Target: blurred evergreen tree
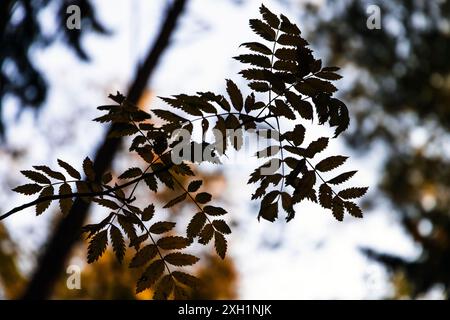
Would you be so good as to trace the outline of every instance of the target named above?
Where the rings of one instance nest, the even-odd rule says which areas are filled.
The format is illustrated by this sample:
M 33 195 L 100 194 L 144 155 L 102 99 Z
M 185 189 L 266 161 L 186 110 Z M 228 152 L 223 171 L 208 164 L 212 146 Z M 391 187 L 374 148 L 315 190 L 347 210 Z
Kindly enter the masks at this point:
M 48 87 L 45 77 L 45 70 L 39 70 L 33 59 L 33 50 L 42 49 L 57 40 L 62 40 L 71 49 L 75 52 L 78 58 L 87 61 L 88 55 L 81 45 L 82 36 L 87 33 L 94 32 L 100 34 L 109 33 L 96 17 L 94 8 L 90 0 L 67 0 L 61 1 L 39 0 L 2 0 L 0 4 L 0 138 L 4 136 L 5 125 L 2 118 L 3 114 L 2 109 L 6 98 L 15 98 L 21 108 L 28 107 L 37 109 L 42 105 L 46 98 Z M 67 29 L 66 20 L 69 16 L 66 12 L 68 5 L 76 5 L 80 8 L 82 29 Z M 46 10 L 50 12 L 55 23 L 55 30 L 47 30 L 39 19 L 39 15 Z
M 408 284 L 408 296 L 416 297 L 437 286 L 442 287 L 445 295 L 450 296 L 450 160 L 448 149 L 450 121 L 450 1 L 393 0 L 387 1 L 340 0 L 327 2 L 322 8 L 308 5 L 308 19 L 317 19 L 314 31 L 309 38 L 329 49 L 329 62 L 333 65 L 347 65 L 350 72 L 358 72 L 355 80 L 345 93 L 343 99 L 349 105 L 354 123 L 346 138 L 350 146 L 363 153 L 368 151 L 376 142 L 383 141 L 387 150 L 384 171 L 374 205 L 381 204 L 381 194 L 389 199 L 406 231 L 422 249 L 420 256 L 412 261 L 388 254 L 377 252 L 368 248 L 362 249 L 368 256 L 385 264 L 394 274 L 394 280 L 404 276 Z M 370 30 L 366 24 L 368 16 L 367 9 L 370 5 L 377 5 L 381 10 L 381 29 Z

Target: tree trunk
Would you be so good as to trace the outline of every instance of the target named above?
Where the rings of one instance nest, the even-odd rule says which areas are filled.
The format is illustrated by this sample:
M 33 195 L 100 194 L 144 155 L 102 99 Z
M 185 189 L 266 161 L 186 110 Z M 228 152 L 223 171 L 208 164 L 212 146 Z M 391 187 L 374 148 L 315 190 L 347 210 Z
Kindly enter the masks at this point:
M 80 199 L 76 199 L 71 210 L 65 218 L 59 223 L 47 245 L 44 252 L 40 258 L 34 274 L 22 297 L 24 299 L 45 299 L 49 298 L 53 290 L 55 284 L 63 270 L 66 261 L 70 254 L 72 248 L 81 237 L 81 229 L 88 215 L 90 204 L 85 202 Z M 176 24 L 185 6 L 187 0 L 175 0 L 168 11 L 160 31 L 153 46 L 143 64 L 139 66 L 134 80 L 127 95 L 128 99 L 136 104 L 142 95 L 148 81 L 158 63 L 163 52 L 168 47 L 170 38 L 176 28 Z M 94 162 L 94 169 L 97 176 L 101 176 L 109 169 L 116 154 L 120 147 L 121 139 L 107 139 L 105 135 L 104 141 L 97 151 Z M 108 132 L 115 130 L 112 125 Z

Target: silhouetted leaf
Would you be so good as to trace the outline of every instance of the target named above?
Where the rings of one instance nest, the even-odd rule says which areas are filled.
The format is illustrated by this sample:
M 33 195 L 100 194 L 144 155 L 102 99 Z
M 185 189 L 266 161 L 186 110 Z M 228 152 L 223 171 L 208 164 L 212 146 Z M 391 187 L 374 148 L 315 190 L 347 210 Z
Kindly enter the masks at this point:
M 300 35 L 300 31 L 296 25 L 290 22 L 290 20 L 285 16 L 281 14 L 280 17 L 281 17 L 281 21 L 280 30 L 286 33 L 296 35 Z
M 344 209 L 342 199 L 341 201 L 338 197 L 334 197 L 332 201 L 332 211 L 333 215 L 338 221 L 342 221 L 344 217 Z
M 278 116 L 283 116 L 291 120 L 295 120 L 296 118 L 295 114 L 292 111 L 286 104 L 285 102 L 279 99 L 276 99 L 275 102 L 276 107 L 272 108 L 273 113 Z
M 341 156 L 331 156 L 321 161 L 316 165 L 316 169 L 322 172 L 326 172 L 334 169 L 338 167 L 344 163 L 348 158 L 349 157 Z
M 358 206 L 354 203 L 349 201 L 345 201 L 344 204 L 344 206 L 347 210 L 349 214 L 353 216 L 358 218 L 362 218 L 363 216 L 362 210 L 361 210 L 359 206 Z
M 123 172 L 118 178 L 121 179 L 127 179 L 134 178 L 138 176 L 142 175 L 142 172 L 143 173 L 141 169 L 136 167 L 132 167 L 134 168 L 130 168 Z
M 149 145 L 145 145 L 144 147 L 138 148 L 136 150 L 140 157 L 149 164 L 153 162 L 154 156 L 152 149 Z
M 203 227 L 206 221 L 206 217 L 204 213 L 202 212 L 198 212 L 200 213 L 195 214 L 188 225 L 187 230 L 187 237 L 189 238 L 193 238 L 197 236 L 199 234 Z
M 143 221 L 147 221 L 151 220 L 154 214 L 155 209 L 153 204 L 149 204 L 142 212 L 142 219 Z
M 331 209 L 332 207 L 332 189 L 325 183 L 321 185 L 319 189 L 319 202 L 324 208 Z
M 195 263 L 200 259 L 192 255 L 178 252 L 174 253 L 171 253 L 165 256 L 164 258 L 167 263 L 177 266 L 186 266 L 195 264 Z
M 286 45 L 296 47 L 302 47 L 308 45 L 308 42 L 301 37 L 297 35 L 287 34 L 282 34 L 278 37 L 277 42 L 282 45 Z
M 162 277 L 155 289 L 153 297 L 154 300 L 167 300 L 171 294 L 174 288 L 175 284 L 171 275 L 164 275 L 166 276 Z
M 155 192 L 157 191 L 157 183 L 156 179 L 154 175 L 147 175 L 144 180 L 146 184 L 149 188 L 151 190 Z
M 29 170 L 24 170 L 20 172 L 28 178 L 33 181 L 42 184 L 50 184 L 51 182 L 46 176 L 38 172 Z
M 41 171 L 48 175 L 50 177 L 59 180 L 64 181 L 66 180 L 65 176 L 61 173 L 53 170 L 47 166 L 33 166 L 34 169 Z
M 260 36 L 264 39 L 268 41 L 275 41 L 276 32 L 266 23 L 258 19 L 250 19 L 249 23 L 251 28 L 256 34 Z
M 253 90 L 259 92 L 267 92 L 271 90 L 270 85 L 265 82 L 258 81 L 254 81 L 248 84 L 248 86 Z
M 210 242 L 214 234 L 214 229 L 212 225 L 213 224 L 207 223 L 209 224 L 206 224 L 200 233 L 198 242 L 205 245 Z
M 280 48 L 276 50 L 275 55 L 278 59 L 283 60 L 296 61 L 297 57 L 296 49 L 292 48 Z
M 175 227 L 175 223 L 173 222 L 168 222 L 164 221 L 166 222 L 157 222 L 152 225 L 149 229 L 149 232 L 156 234 L 159 234 L 164 233 L 169 231 Z
M 151 244 L 144 247 L 137 251 L 135 255 L 132 259 L 129 266 L 131 268 L 135 268 L 140 267 L 146 264 L 151 260 L 158 254 L 158 250 L 156 245 Z
M 110 231 L 110 236 L 113 248 L 113 250 L 119 263 L 121 263 L 124 257 L 125 253 L 125 244 L 124 239 L 122 233 L 116 226 L 112 225 L 111 224 Z
M 231 232 L 231 230 L 227 223 L 223 220 L 219 219 L 221 220 L 214 220 L 212 223 L 213 225 L 216 230 L 222 232 L 220 233 L 230 234 Z
M 136 290 L 136 294 L 141 292 L 151 287 L 162 275 L 164 271 L 165 266 L 163 261 L 161 260 L 156 260 L 146 269 L 137 282 Z
M 186 238 L 178 236 L 168 236 L 170 237 L 165 237 L 160 239 L 157 241 L 157 245 L 161 248 L 166 250 L 181 249 L 182 249 L 188 246 L 192 242 L 187 238 Z
M 13 189 L 12 190 L 18 193 L 24 194 L 27 195 L 31 195 L 36 193 L 42 190 L 43 187 L 37 184 L 26 184 L 17 187 Z
M 302 144 L 304 140 L 305 136 L 305 129 L 303 125 L 299 124 L 295 126 L 293 131 L 291 131 L 284 133 L 283 137 L 294 143 L 295 146 L 298 146 Z
M 92 263 L 99 259 L 106 249 L 108 241 L 108 237 L 107 230 L 103 230 L 95 235 L 91 240 L 89 244 L 88 249 L 87 261 L 88 263 Z
M 313 109 L 311 105 L 308 101 L 304 101 L 300 96 L 292 92 L 289 91 L 285 93 L 288 101 L 295 110 L 299 113 L 302 118 L 309 120 L 313 118 Z
M 313 158 L 316 154 L 321 152 L 327 147 L 328 143 L 328 138 L 322 137 L 310 143 L 310 144 L 305 151 L 305 156 L 309 158 Z
M 118 204 L 111 200 L 98 198 L 94 198 L 92 201 L 97 203 L 100 205 L 110 209 L 115 210 L 119 209 L 120 207 Z
M 270 68 L 271 64 L 270 59 L 267 57 L 262 55 L 254 54 L 244 54 L 233 58 L 243 63 L 249 64 L 263 68 Z
M 227 242 L 225 238 L 222 233 L 216 231 L 214 234 L 215 241 L 214 242 L 216 251 L 219 256 L 223 259 L 224 259 L 226 254 L 227 248 Z
M 37 204 L 36 207 L 36 215 L 40 215 L 41 214 L 50 206 L 51 202 L 51 200 L 47 200 L 49 201 L 44 201 Z M 51 185 L 44 188 L 39 195 L 39 198 L 48 197 L 53 196 L 54 192 L 54 188 Z
M 72 206 L 73 203 L 72 198 L 63 198 L 59 200 L 60 207 L 63 214 L 67 214 L 70 210 Z M 72 193 L 72 190 L 69 184 L 65 183 L 62 183 L 59 189 L 59 194 L 62 195 L 67 195 Z
M 94 181 L 95 179 L 95 172 L 94 170 L 92 161 L 87 157 L 86 157 L 83 162 L 83 170 L 85 174 L 89 181 Z
M 200 188 L 202 184 L 202 180 L 194 180 L 193 182 L 192 180 L 188 186 L 188 192 L 195 192 Z
M 202 204 L 208 203 L 211 199 L 212 198 L 211 194 L 210 194 L 206 192 L 201 192 L 203 193 L 198 193 L 195 198 L 195 201 Z
M 185 200 L 187 195 L 187 193 L 184 193 L 171 200 L 162 207 L 164 208 L 169 208 Z
M 81 178 L 81 174 L 69 164 L 65 162 L 62 160 L 59 159 L 57 160 L 59 165 L 60 166 L 64 169 L 65 169 L 68 174 L 72 177 L 78 180 L 82 179 Z
M 241 111 L 243 107 L 243 99 L 241 91 L 239 89 L 235 83 L 231 80 L 227 80 L 227 92 L 230 97 L 231 101 L 232 104 L 237 111 Z
M 343 77 L 337 74 L 332 72 L 328 72 L 322 71 L 323 72 L 316 73 L 316 76 L 323 79 L 330 80 L 337 80 L 342 78 Z
M 208 205 L 203 207 L 203 211 L 207 214 L 213 216 L 223 215 L 227 213 L 224 209 L 219 207 Z
M 344 182 L 351 178 L 357 171 L 350 171 L 339 175 L 332 179 L 328 181 L 328 183 L 333 184 L 339 184 Z
M 194 276 L 191 275 L 183 272 L 178 271 L 174 271 L 173 273 L 172 271 L 172 276 L 179 282 L 182 284 L 192 288 L 195 288 L 199 286 L 200 282 L 200 280 Z
M 369 189 L 366 187 L 362 187 L 358 188 L 350 188 L 343 190 L 338 193 L 338 197 L 339 196 L 344 199 L 349 199 L 362 197 L 367 191 Z
M 272 53 L 271 49 L 270 49 L 266 46 L 263 44 L 256 42 L 249 42 L 239 45 L 246 47 L 255 52 L 264 54 L 265 55 L 271 55 Z
M 269 9 L 262 4 L 261 5 L 259 9 L 259 10 L 263 18 L 272 28 L 276 29 L 279 27 L 280 21 L 276 15 L 272 13 Z

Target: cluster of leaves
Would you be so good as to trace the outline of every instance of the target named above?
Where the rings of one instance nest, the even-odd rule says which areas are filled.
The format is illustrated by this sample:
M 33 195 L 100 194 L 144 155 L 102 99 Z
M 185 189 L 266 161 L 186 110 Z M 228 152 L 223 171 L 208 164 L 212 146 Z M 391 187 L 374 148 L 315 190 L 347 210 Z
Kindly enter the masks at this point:
M 173 163 L 171 154 L 179 140 L 173 139 L 177 129 L 184 129 L 191 133 L 197 123 L 201 126 L 203 142 L 190 141 L 192 148 L 209 149 L 216 159 L 227 152 L 228 144 L 237 150 L 241 149 L 243 132 L 269 125 L 280 136 L 276 144 L 258 152 L 256 157 L 270 157 L 269 161 L 253 172 L 248 183 L 260 184 L 251 199 L 260 199 L 259 217 L 273 222 L 277 218 L 280 206 L 287 213 L 286 220 L 291 220 L 295 214 L 294 205 L 307 198 L 331 210 L 336 219 L 342 220 L 345 211 L 356 217 L 362 217 L 362 211 L 351 199 L 362 197 L 368 188 L 349 188 L 336 192 L 331 188 L 350 179 L 357 171 L 346 172 L 325 180 L 322 174 L 333 170 L 344 163 L 348 157 L 337 155 L 312 163 L 316 155 L 326 149 L 330 138 L 324 136 L 304 146 L 306 130 L 300 121 L 313 121 L 316 113 L 318 125 L 328 124 L 335 129 L 335 138 L 348 127 L 349 119 L 345 104 L 332 96 L 336 89 L 330 81 L 340 79 L 336 67 L 321 67 L 321 60 L 314 59 L 306 41 L 300 35 L 300 30 L 283 15 L 277 16 L 261 5 L 262 20 L 252 19 L 249 24 L 254 32 L 270 43 L 271 48 L 261 42 L 250 42 L 242 44 L 252 52 L 234 58 L 250 67 L 240 72 L 249 82 L 250 93 L 245 98 L 233 80 L 226 80 L 226 88 L 229 98 L 210 92 L 199 92 L 194 95 L 181 94 L 161 99 L 179 112 L 153 108 L 150 114 L 138 108 L 119 93 L 109 96 L 117 104 L 101 106 L 97 109 L 107 112 L 94 120 L 103 123 L 114 123 L 116 128 L 109 136 L 114 137 L 132 136 L 129 151 L 137 153 L 146 164 L 145 168 L 135 167 L 127 169 L 115 179 L 110 172 L 98 177 L 90 160 L 86 158 L 83 164 L 84 180 L 78 171 L 65 162 L 58 160 L 59 164 L 73 180 L 68 180 L 65 175 L 44 166 L 36 166 L 34 171 L 23 171 L 24 176 L 34 181 L 13 190 L 29 195 L 41 192 L 35 202 L 37 215 L 43 213 L 53 200 L 58 200 L 63 213 L 69 212 L 74 197 L 80 197 L 109 209 L 111 213 L 99 223 L 83 227 L 90 240 L 88 251 L 88 263 L 94 262 L 104 253 L 110 239 L 118 260 L 122 261 L 126 251 L 125 235 L 136 252 L 130 263 L 130 268 L 146 267 L 137 284 L 136 291 L 140 292 L 156 284 L 155 299 L 186 297 L 188 290 L 199 282 L 191 275 L 171 268 L 194 265 L 199 258 L 182 251 L 196 241 L 204 246 L 213 240 L 217 254 L 224 259 L 227 249 L 226 235 L 232 232 L 222 216 L 227 213 L 222 207 L 211 205 L 211 194 L 199 191 L 203 181 L 194 179 L 185 187 L 176 177 L 180 175 L 195 176 L 189 165 L 195 160 L 187 156 L 181 163 Z M 158 192 L 158 182 L 177 193 L 163 208 L 168 208 L 186 200 L 191 200 L 197 210 L 188 223 L 185 236 L 173 235 L 174 222 L 164 221 L 153 222 L 155 208 L 152 203 L 143 209 L 133 205 L 135 188 L 143 181 L 152 192 Z M 280 121 L 283 117 L 297 122 L 293 130 L 281 132 Z M 212 128 L 214 141 L 206 143 L 206 133 Z M 274 160 L 277 164 L 270 174 L 263 172 Z M 268 93 L 268 103 L 257 99 L 262 93 Z M 163 121 L 159 126 L 152 120 L 155 115 Z M 77 192 L 72 192 L 71 183 L 76 184 Z M 55 185 L 59 185 L 59 194 L 54 194 Z M 126 194 L 127 187 L 133 187 L 130 193 Z

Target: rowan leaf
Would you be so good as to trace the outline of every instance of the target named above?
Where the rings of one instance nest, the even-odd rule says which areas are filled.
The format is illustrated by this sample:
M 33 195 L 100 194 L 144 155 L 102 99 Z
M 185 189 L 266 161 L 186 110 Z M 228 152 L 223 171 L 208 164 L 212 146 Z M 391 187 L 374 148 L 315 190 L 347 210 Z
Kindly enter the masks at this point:
M 343 190 L 338 193 L 338 196 L 344 199 L 350 199 L 362 197 L 367 191 L 369 189 L 366 187 L 358 187 L 360 188 L 355 187 L 354 188 L 350 188 Z
M 213 216 L 223 215 L 227 213 L 227 211 L 222 208 L 214 206 L 208 205 L 203 207 L 203 211 L 207 214 Z
M 60 166 L 72 177 L 78 180 L 82 179 L 81 178 L 81 174 L 74 168 L 69 164 L 62 160 L 59 159 L 57 160 L 59 165 Z
M 201 192 L 203 193 L 198 193 L 195 197 L 195 201 L 199 203 L 204 204 L 210 202 L 212 198 L 211 194 L 210 194 L 206 192 Z
M 87 261 L 88 263 L 92 263 L 96 261 L 102 256 L 106 249 L 108 242 L 108 235 L 107 230 L 103 230 L 95 235 L 91 240 L 89 244 L 88 249 Z
M 87 157 L 86 157 L 83 162 L 83 170 L 85 174 L 89 181 L 94 181 L 95 179 L 95 173 L 92 161 Z
M 36 215 L 40 215 L 41 214 L 50 206 L 51 202 L 51 200 L 47 200 L 39 203 L 36 205 Z M 39 195 L 39 198 L 48 197 L 50 197 L 54 195 L 54 189 L 51 185 L 44 188 Z
M 324 208 L 331 209 L 332 207 L 332 189 L 325 183 L 321 185 L 319 189 L 319 202 Z
M 184 193 L 171 200 L 162 207 L 164 208 L 169 208 L 185 200 L 187 195 L 187 193 Z
M 33 166 L 34 169 L 41 171 L 48 175 L 48 176 L 57 180 L 65 181 L 66 179 L 66 177 L 61 173 L 53 170 L 47 166 Z
M 175 284 L 173 279 L 171 275 L 166 275 L 161 278 L 161 279 L 155 289 L 153 297 L 154 300 L 167 300 L 171 294 L 174 288 Z
M 180 282 L 180 283 L 189 287 L 194 288 L 198 287 L 201 281 L 196 277 L 186 273 L 179 271 L 175 271 L 171 273 L 173 274 L 172 275 L 176 280 L 176 281 Z
M 332 212 L 334 217 L 339 221 L 343 221 L 344 215 L 344 208 L 342 200 L 335 196 L 332 201 Z
M 364 216 L 360 207 L 354 203 L 349 201 L 345 201 L 344 204 L 344 206 L 350 215 L 351 215 L 358 218 L 362 218 Z
M 260 36 L 264 39 L 268 41 L 275 41 L 276 32 L 266 23 L 258 19 L 250 19 L 249 24 L 250 22 L 250 27 L 256 34 Z
M 214 229 L 212 224 L 209 223 L 205 225 L 199 235 L 199 240 L 197 241 L 201 244 L 205 245 L 210 242 L 212 238 L 214 235 Z
M 218 220 L 214 220 L 212 223 L 215 229 L 220 232 L 226 234 L 230 234 L 231 232 L 231 230 L 227 223 L 224 220 L 220 219 Z
M 223 234 L 217 231 L 214 234 L 214 239 L 215 239 L 214 243 L 217 254 L 223 259 L 224 259 L 226 254 L 227 248 L 227 242 Z
M 328 138 L 322 137 L 310 143 L 308 147 L 306 148 L 305 152 L 305 156 L 309 158 L 313 158 L 316 154 L 322 152 L 328 145 Z
M 11 189 L 15 192 L 27 195 L 31 195 L 37 193 L 42 190 L 43 186 L 41 186 L 37 184 L 26 184 L 17 187 L 13 189 Z
M 73 202 L 72 198 L 61 198 L 59 201 L 60 207 L 63 214 L 68 214 L 73 204 Z M 59 194 L 62 195 L 68 195 L 72 194 L 72 190 L 69 184 L 65 183 L 62 183 L 59 189 Z
M 352 177 L 357 171 L 351 171 L 343 173 L 328 181 L 328 183 L 337 185 L 338 184 L 342 183 L 346 181 Z
M 151 220 L 154 215 L 155 209 L 153 204 L 149 204 L 142 212 L 142 219 L 143 221 L 147 221 Z
M 321 161 L 316 165 L 316 169 L 322 172 L 326 172 L 334 169 L 342 165 L 348 158 L 349 157 L 343 156 L 331 156 Z
M 271 55 L 272 53 L 271 49 L 268 48 L 268 47 L 263 44 L 256 42 L 249 42 L 239 45 L 242 46 L 246 47 L 249 49 L 255 52 L 260 53 L 266 55 Z
M 134 168 L 130 168 L 123 172 L 118 178 L 121 179 L 127 179 L 134 178 L 143 174 L 142 170 L 141 169 L 137 167 L 132 167 Z
M 46 176 L 38 172 L 29 170 L 24 170 L 20 172 L 26 177 L 35 182 L 42 184 L 50 184 L 51 182 Z
M 149 229 L 149 232 L 156 234 L 159 234 L 167 232 L 171 230 L 175 227 L 176 224 L 177 223 L 164 221 L 165 222 L 157 222 L 152 225 Z
M 147 267 L 147 268 L 143 273 L 137 282 L 136 289 L 136 294 L 137 294 L 149 288 L 162 276 L 164 271 L 165 265 L 163 261 L 159 259 L 155 261 Z
M 171 253 L 165 256 L 164 259 L 166 262 L 172 265 L 179 266 L 185 266 L 192 265 L 199 261 L 199 258 L 189 254 L 185 254 L 180 252 L 175 252 L 177 253 Z
M 120 229 L 113 225 L 111 225 L 110 230 L 110 236 L 114 253 L 115 253 L 116 257 L 120 264 L 122 262 L 125 254 L 125 242 L 122 233 Z
M 243 107 L 243 99 L 242 94 L 238 87 L 237 86 L 233 81 L 228 79 L 226 82 L 227 82 L 227 92 L 230 98 L 232 104 L 237 111 L 241 111 Z
M 187 227 L 187 231 L 186 231 L 188 239 L 189 238 L 193 238 L 197 236 L 199 234 L 203 227 L 206 222 L 206 215 L 202 212 L 198 212 L 200 213 L 195 214 L 189 223 Z
M 144 247 L 137 251 L 135 255 L 132 259 L 129 266 L 131 268 L 135 268 L 140 267 L 147 264 L 150 261 L 158 254 L 158 249 L 156 245 L 151 244 Z
M 159 247 L 165 250 L 183 249 L 190 245 L 191 241 L 187 238 L 182 237 L 178 236 L 169 236 L 159 239 L 157 242 L 158 247 Z
M 202 184 L 202 180 L 193 180 L 195 181 L 191 181 L 188 186 L 188 192 L 195 192 L 200 188 Z

